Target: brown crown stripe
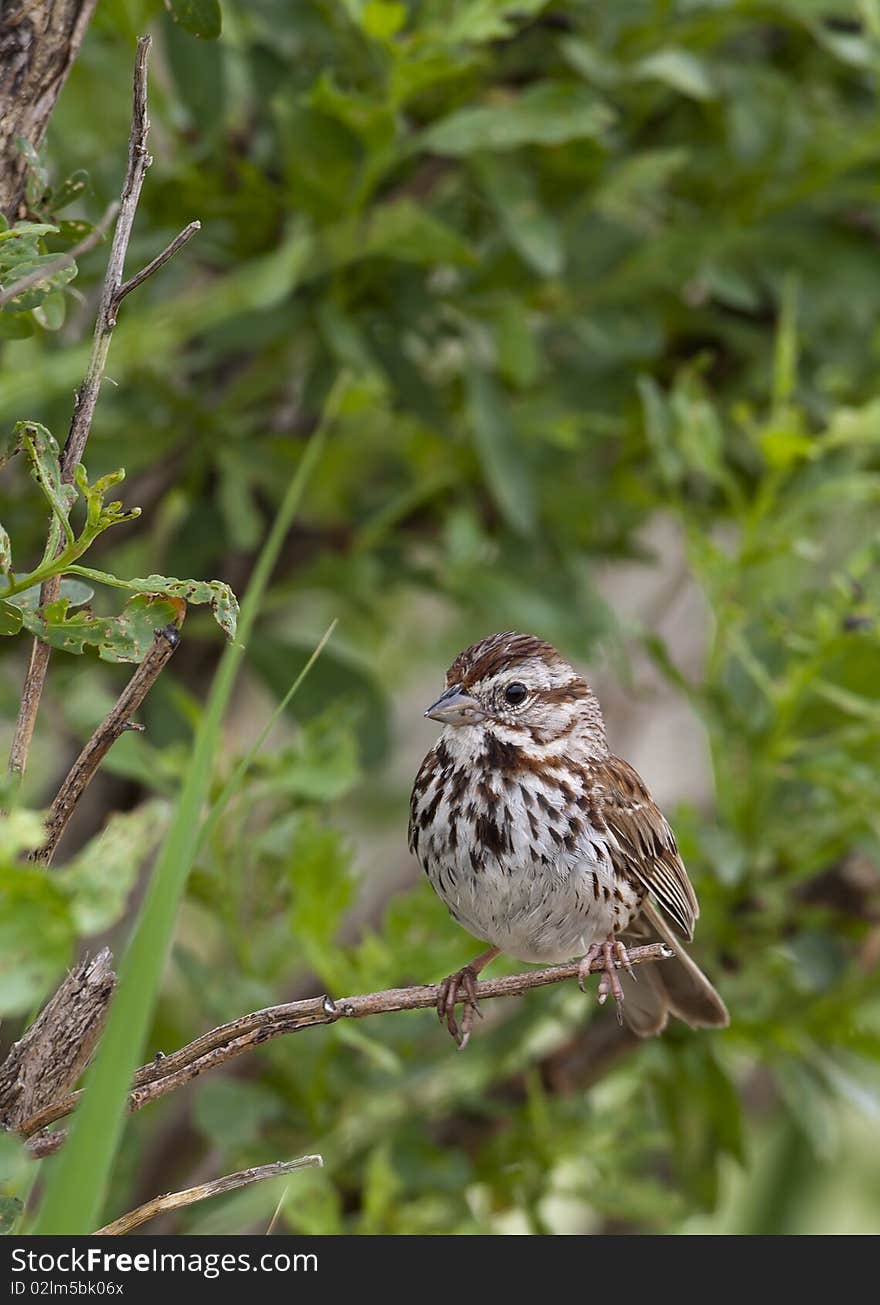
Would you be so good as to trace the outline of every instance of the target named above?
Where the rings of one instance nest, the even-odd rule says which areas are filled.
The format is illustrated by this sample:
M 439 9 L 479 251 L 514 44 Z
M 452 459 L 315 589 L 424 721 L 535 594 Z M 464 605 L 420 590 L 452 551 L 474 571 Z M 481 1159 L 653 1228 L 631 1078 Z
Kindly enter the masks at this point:
M 538 657 L 549 665 L 561 663 L 562 659 L 552 645 L 534 636 L 511 631 L 507 631 L 489 637 L 472 645 L 457 656 L 447 673 L 447 685 L 460 684 L 467 689 L 485 678 L 528 659 Z

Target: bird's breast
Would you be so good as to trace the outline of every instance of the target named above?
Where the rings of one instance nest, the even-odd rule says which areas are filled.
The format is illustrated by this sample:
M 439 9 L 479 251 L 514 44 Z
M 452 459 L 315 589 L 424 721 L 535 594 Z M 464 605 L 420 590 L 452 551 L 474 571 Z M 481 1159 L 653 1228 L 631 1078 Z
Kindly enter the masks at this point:
M 561 758 L 532 760 L 488 743 L 477 729 L 462 729 L 442 738 L 420 772 L 413 794 L 410 831 L 411 845 L 437 893 L 465 929 L 523 961 L 550 962 L 581 954 L 593 941 L 628 923 L 638 904 L 628 902 L 612 866 L 606 835 L 591 815 L 587 776 Z M 496 755 L 497 765 L 487 765 L 487 753 Z

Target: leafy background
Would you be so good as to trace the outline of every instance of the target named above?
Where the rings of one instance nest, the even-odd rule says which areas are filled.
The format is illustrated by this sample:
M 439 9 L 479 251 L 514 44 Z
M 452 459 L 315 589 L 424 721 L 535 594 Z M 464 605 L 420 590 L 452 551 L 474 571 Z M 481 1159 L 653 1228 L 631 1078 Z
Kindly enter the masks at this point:
M 184 1212 L 163 1227 L 182 1233 L 264 1228 L 281 1198 L 280 1228 L 319 1233 L 873 1232 L 880 1217 L 870 1152 L 880 1106 L 877 624 L 878 383 L 880 6 L 874 1 L 629 0 L 235 3 L 103 0 L 57 109 L 30 193 L 33 221 L 52 221 L 71 177 L 74 231 L 38 234 L 31 258 L 78 237 L 116 195 L 124 170 L 134 38 L 153 32 L 151 168 L 129 257 L 135 269 L 195 217 L 202 234 L 123 307 L 87 458 L 92 478 L 126 467 L 125 501 L 143 515 L 95 543 L 89 559 L 119 575 L 217 575 L 241 593 L 276 508 L 340 371 L 350 384 L 251 638 L 213 782 L 219 792 L 333 617 L 336 633 L 197 859 L 146 1053 L 172 1048 L 234 1014 L 301 994 L 351 992 L 440 978 L 473 951 L 406 857 L 408 783 L 432 736 L 420 712 L 458 648 L 495 628 L 531 629 L 559 644 L 602 688 L 614 746 L 637 764 L 672 817 L 704 908 L 694 951 L 723 988 L 733 1025 L 711 1036 L 679 1027 L 635 1050 L 620 1039 L 611 1015 L 565 986 L 494 1006 L 461 1057 L 429 1013 L 390 1016 L 281 1039 L 131 1119 L 107 1204 L 107 1218 L 154 1194 L 241 1167 L 320 1150 L 326 1167 Z M 208 615 L 190 612 L 182 646 L 142 712 L 148 731 L 116 745 L 63 845 L 59 871 L 23 870 L 15 859 L 40 835 L 36 816 L 125 678 L 125 669 L 56 651 L 24 795 L 3 831 L 0 1000 L 10 1041 L 76 953 L 108 936 L 118 952 L 190 756 L 193 731 L 223 639 Z M 106 246 L 83 257 L 76 279 L 3 315 L 0 420 L 37 420 L 62 437 L 85 361 Z M 28 477 L 13 463 L 3 472 L 4 519 L 18 558 L 39 562 L 46 517 Z M 28 646 L 24 635 L 3 646 L 0 710 L 10 738 Z M 29 1169 L 7 1139 L 0 1154 L 9 1195 L 27 1189 Z

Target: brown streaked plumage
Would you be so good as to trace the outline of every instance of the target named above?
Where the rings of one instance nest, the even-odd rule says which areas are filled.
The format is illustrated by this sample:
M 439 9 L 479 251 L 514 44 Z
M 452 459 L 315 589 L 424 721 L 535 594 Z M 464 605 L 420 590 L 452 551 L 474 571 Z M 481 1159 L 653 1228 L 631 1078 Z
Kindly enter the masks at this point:
M 445 694 L 425 713 L 446 727 L 417 774 L 411 801 L 410 846 L 455 919 L 474 935 L 490 944 L 488 951 L 444 983 L 438 1010 L 461 1046 L 466 1043 L 473 1021 L 475 975 L 501 951 L 523 961 L 547 964 L 583 957 L 582 986 L 591 962 L 601 956 L 606 967 L 599 986 L 600 1002 L 612 993 L 626 1022 L 642 1037 L 661 1032 L 671 1012 L 694 1026 L 720 1026 L 729 1020 L 722 1000 L 673 935 L 692 939 L 699 908 L 671 829 L 635 770 L 608 750 L 600 706 L 588 685 L 549 643 L 529 635 L 508 631 L 485 638 L 459 654 L 447 673 Z M 625 942 L 657 938 L 674 947 L 676 958 L 650 970 L 637 986 L 629 972 Z M 457 999 L 465 1003 L 460 1031 L 453 1012 Z

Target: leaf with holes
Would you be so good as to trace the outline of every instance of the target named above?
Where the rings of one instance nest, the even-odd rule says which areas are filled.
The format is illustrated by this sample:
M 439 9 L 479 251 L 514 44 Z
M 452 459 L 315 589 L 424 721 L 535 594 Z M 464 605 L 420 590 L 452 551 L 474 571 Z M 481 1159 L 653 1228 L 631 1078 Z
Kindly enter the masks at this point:
M 33 634 L 54 648 L 80 655 L 89 647 L 96 647 L 99 657 L 105 661 L 139 663 L 150 649 L 156 632 L 169 624 L 180 625 L 182 617 L 182 605 L 178 598 L 148 594 L 139 594 L 128 602 L 120 615 L 112 617 L 98 617 L 85 610 L 70 615 L 70 602 L 63 598 L 46 605 L 40 613 L 25 609 L 23 616 L 24 625 Z

